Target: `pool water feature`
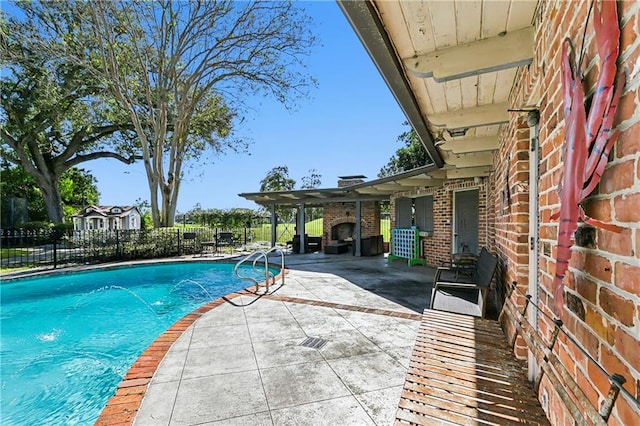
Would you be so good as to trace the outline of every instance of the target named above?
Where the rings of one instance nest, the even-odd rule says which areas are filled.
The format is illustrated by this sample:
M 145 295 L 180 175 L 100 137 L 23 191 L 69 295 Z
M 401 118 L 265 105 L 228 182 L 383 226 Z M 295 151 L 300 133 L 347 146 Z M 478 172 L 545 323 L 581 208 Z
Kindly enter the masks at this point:
M 214 299 L 247 287 L 247 281 L 242 281 L 233 276 L 233 264 L 197 262 L 148 265 L 72 273 L 4 282 L 0 287 L 1 312 L 0 321 L 0 356 L 1 360 L 0 423 L 4 425 L 47 424 L 93 424 L 133 362 L 157 337 L 183 316 Z M 249 267 L 242 272 L 259 280 L 265 276 Z

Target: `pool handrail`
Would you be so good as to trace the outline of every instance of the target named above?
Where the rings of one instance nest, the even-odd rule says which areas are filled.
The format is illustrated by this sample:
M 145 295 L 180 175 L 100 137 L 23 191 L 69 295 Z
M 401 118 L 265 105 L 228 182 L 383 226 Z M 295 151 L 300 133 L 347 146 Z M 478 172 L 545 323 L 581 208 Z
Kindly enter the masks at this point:
M 281 260 L 280 264 L 281 278 L 281 285 L 285 285 L 285 273 L 284 275 L 285 267 L 285 253 L 280 247 L 274 246 L 265 252 L 265 254 L 268 259 L 268 254 L 271 253 L 279 253 L 280 255 Z M 275 282 L 275 276 L 274 278 L 274 284 Z
M 250 259 L 254 258 L 252 266 L 254 271 L 258 271 L 258 261 L 264 257 L 265 277 L 265 293 L 269 291 L 269 281 L 271 280 L 274 285 L 275 283 L 275 276 L 269 269 L 269 261 L 268 254 L 276 251 L 280 252 L 281 258 L 281 285 L 284 285 L 284 276 L 285 254 L 279 247 L 273 247 L 267 251 L 260 250 L 256 250 L 237 262 L 234 268 L 234 275 L 240 279 L 251 281 L 255 286 L 255 291 L 257 294 L 259 287 L 259 283 L 255 278 L 247 276 L 241 275 L 238 271 L 239 266 Z

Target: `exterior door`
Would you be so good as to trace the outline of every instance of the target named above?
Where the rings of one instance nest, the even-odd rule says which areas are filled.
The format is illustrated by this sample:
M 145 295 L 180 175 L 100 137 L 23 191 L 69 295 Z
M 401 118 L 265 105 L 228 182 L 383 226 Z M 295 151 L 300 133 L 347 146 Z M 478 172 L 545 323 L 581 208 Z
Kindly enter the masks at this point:
M 470 190 L 458 191 L 454 193 L 454 217 L 453 242 L 452 253 L 459 253 L 465 251 L 469 251 L 477 255 L 478 253 L 478 245 L 479 239 L 478 235 L 479 217 L 478 219 L 479 211 L 478 205 L 479 195 L 479 191 L 476 189 Z

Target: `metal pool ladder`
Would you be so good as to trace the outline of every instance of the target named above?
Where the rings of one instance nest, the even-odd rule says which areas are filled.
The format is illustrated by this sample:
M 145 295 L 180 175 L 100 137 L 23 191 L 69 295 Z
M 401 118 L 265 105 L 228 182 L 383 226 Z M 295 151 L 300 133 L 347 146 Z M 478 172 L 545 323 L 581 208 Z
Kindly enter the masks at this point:
M 259 287 L 259 281 L 252 277 L 241 275 L 238 270 L 240 265 L 251 260 L 253 260 L 252 266 L 254 271 L 260 272 L 259 266 L 262 266 L 258 262 L 263 258 L 264 264 L 263 262 L 265 277 L 265 293 L 269 292 L 269 284 L 270 280 L 275 285 L 275 276 L 269 269 L 269 261 L 268 254 L 274 252 L 280 254 L 281 260 L 281 285 L 284 285 L 285 281 L 285 276 L 284 272 L 285 266 L 285 255 L 283 250 L 277 247 L 273 247 L 267 251 L 257 250 L 248 255 L 236 263 L 234 270 L 234 275 L 240 279 L 251 281 L 255 286 L 255 291 L 257 294 Z

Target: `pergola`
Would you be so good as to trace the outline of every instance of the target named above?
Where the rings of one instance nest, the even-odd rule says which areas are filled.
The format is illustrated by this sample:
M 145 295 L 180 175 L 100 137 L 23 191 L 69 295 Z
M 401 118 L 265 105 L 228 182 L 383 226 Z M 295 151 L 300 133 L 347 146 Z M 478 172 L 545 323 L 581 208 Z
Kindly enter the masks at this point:
M 394 175 L 344 187 L 336 188 L 320 188 L 280 191 L 271 191 L 247 193 L 240 193 L 239 196 L 271 209 L 271 245 L 274 246 L 276 242 L 276 227 L 278 223 L 276 211 L 276 207 L 288 207 L 297 208 L 298 212 L 296 225 L 301 239 L 301 246 L 304 247 L 305 223 L 305 208 L 321 206 L 328 203 L 343 202 L 355 202 L 355 228 L 354 239 L 356 257 L 361 255 L 361 202 L 374 201 L 382 202 L 388 201 L 393 193 L 417 187 L 440 186 L 444 177 L 443 172 L 438 172 L 436 166 L 432 164 Z

